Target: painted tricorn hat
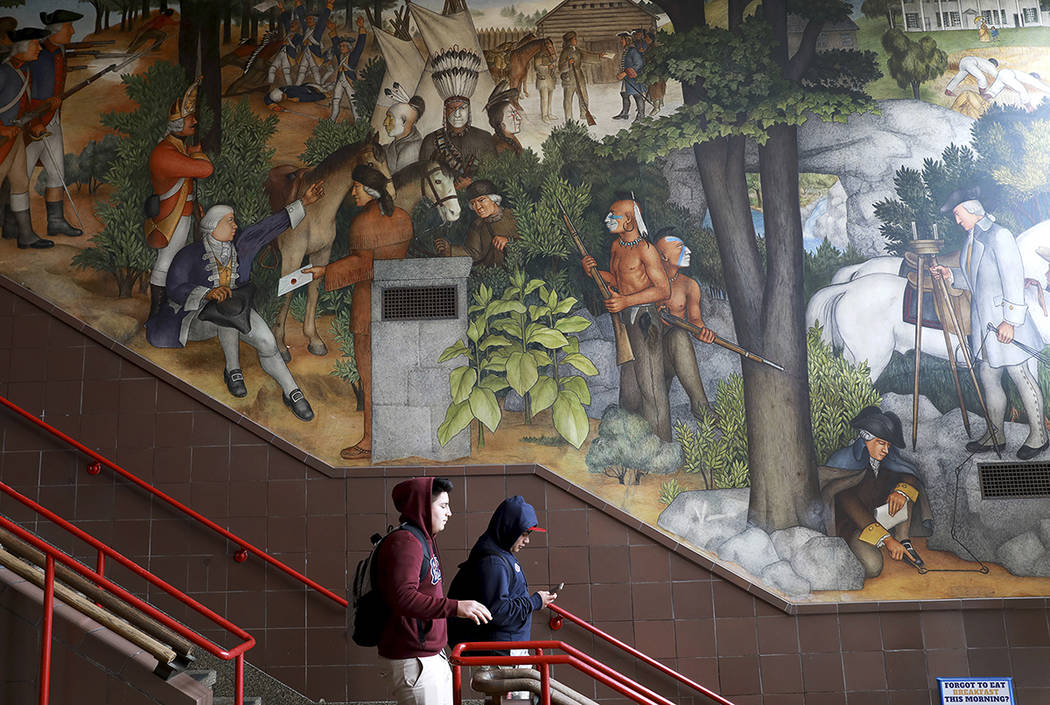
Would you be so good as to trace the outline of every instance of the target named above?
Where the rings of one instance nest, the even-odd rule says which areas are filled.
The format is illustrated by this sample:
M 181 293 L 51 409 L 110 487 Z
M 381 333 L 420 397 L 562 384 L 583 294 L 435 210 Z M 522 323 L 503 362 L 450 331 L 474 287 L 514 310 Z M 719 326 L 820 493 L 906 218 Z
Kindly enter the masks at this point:
M 169 121 L 173 121 L 185 118 L 196 113 L 198 102 L 198 93 L 200 84 L 203 76 L 199 76 L 186 90 L 183 95 L 172 104 L 168 117 Z
M 981 192 L 980 187 L 974 186 L 956 189 L 947 197 L 940 207 L 939 211 L 943 214 L 949 214 L 960 204 L 970 200 L 979 199 Z
M 902 431 L 902 425 L 898 416 L 892 411 L 882 411 L 876 406 L 868 406 L 863 409 L 852 419 L 851 424 L 855 429 L 867 431 L 878 438 L 889 442 L 899 448 L 905 448 L 905 443 Z

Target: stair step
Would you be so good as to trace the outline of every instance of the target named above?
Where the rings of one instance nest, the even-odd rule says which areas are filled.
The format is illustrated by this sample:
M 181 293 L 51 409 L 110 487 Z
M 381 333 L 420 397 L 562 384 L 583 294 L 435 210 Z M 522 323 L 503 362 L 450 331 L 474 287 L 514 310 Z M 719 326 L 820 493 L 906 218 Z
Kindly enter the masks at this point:
M 213 698 L 213 705 L 234 705 L 235 701 L 235 698 L 227 696 L 217 696 Z M 262 705 L 262 698 L 258 696 L 244 696 L 244 705 Z
M 188 669 L 184 672 L 205 687 L 213 687 L 217 681 L 217 672 L 212 669 Z

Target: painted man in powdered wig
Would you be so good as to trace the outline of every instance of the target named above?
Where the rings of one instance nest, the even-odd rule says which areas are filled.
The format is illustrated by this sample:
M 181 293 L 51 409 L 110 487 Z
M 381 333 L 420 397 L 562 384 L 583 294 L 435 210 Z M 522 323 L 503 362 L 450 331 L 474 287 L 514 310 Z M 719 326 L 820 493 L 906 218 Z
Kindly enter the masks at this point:
M 834 452 L 818 473 L 828 534 L 843 538 L 862 565 L 868 578 L 880 576 L 884 563 L 882 548 L 886 549 L 892 559 L 923 567 L 924 563 L 910 541 L 912 536 L 929 536 L 932 529 L 932 515 L 923 485 L 914 466 L 900 456 L 899 450 L 905 447 L 900 420 L 893 412 L 884 412 L 872 405 L 861 410 L 850 423 L 860 434 L 852 444 Z
M 437 91 L 444 101 L 443 126 L 424 137 L 419 156 L 423 159 L 435 159 L 445 164 L 459 177 L 472 177 L 482 156 L 496 153 L 492 134 L 471 125 L 471 109 L 470 100 L 476 88 L 482 60 L 475 52 L 464 49 L 452 48 L 435 55 L 432 60 L 434 70 L 432 75 Z

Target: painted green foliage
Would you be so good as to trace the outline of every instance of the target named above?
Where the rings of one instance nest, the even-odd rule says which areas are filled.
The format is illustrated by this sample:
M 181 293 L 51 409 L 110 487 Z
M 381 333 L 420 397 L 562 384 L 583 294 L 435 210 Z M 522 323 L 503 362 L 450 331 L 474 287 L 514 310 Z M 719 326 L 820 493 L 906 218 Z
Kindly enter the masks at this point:
M 109 273 L 117 280 L 119 296 L 131 296 L 135 285 L 152 266 L 154 255 L 145 243 L 142 230 L 143 216 L 142 204 L 152 190 L 148 167 L 150 153 L 165 130 L 169 106 L 186 89 L 186 80 L 180 67 L 156 62 L 145 74 L 122 76 L 128 96 L 140 106 L 135 111 L 106 113 L 101 116 L 102 123 L 123 135 L 116 146 L 116 156 L 105 178 L 115 189 L 109 202 L 101 201 L 95 206 L 105 229 L 91 238 L 91 246 L 74 255 L 73 264 L 79 268 L 91 268 Z M 213 156 L 214 174 L 197 182 L 198 197 L 204 209 L 219 202 L 232 204 L 240 222 L 255 223 L 269 213 L 268 201 L 259 186 L 269 168 L 274 151 L 267 144 L 277 125 L 277 116 L 257 117 L 245 101 L 224 105 L 220 118 L 222 123 L 222 144 L 219 153 Z M 202 124 L 214 119 L 202 107 Z
M 902 89 L 911 89 L 912 97 L 917 100 L 920 98 L 919 88 L 922 83 L 939 77 L 946 71 L 948 64 L 947 54 L 937 46 L 936 40 L 929 36 L 925 36 L 918 41 L 911 40 L 904 31 L 895 28 L 887 31 L 883 36 L 881 42 L 888 55 L 887 66 L 891 76 Z
M 467 341 L 460 340 L 442 353 L 438 362 L 444 362 L 462 355 L 467 357 L 469 364 L 455 368 L 450 375 L 452 402 L 438 431 L 439 442 L 444 444 L 476 419 L 493 432 L 503 416 L 495 395 L 511 388 L 525 399 L 527 420 L 550 407 L 557 432 L 577 449 L 581 447 L 589 432 L 589 422 L 583 405 L 590 403 L 590 394 L 585 375 L 596 375 L 598 370 L 588 358 L 579 352 L 579 339 L 574 335 L 592 325 L 588 319 L 571 313 L 578 303 L 574 297 L 562 298 L 541 279 L 528 279 L 523 271 L 516 270 L 501 298 L 495 298 L 491 289 L 482 283 L 468 311 L 471 317 L 467 332 Z M 479 424 L 479 446 L 484 444 L 483 430 Z M 583 374 L 567 373 L 569 367 Z
M 116 280 L 119 297 L 130 297 L 143 274 L 152 267 L 154 256 L 145 243 L 142 231 L 143 215 L 142 204 L 150 192 L 148 157 L 159 137 L 163 135 L 169 106 L 186 88 L 185 76 L 178 66 L 157 62 L 144 74 L 122 76 L 127 94 L 139 107 L 132 111 L 103 113 L 101 123 L 121 134 L 114 162 L 106 178 L 113 188 L 111 199 L 97 203 L 96 211 L 105 228 L 91 238 L 91 245 L 75 255 L 72 262 L 79 269 L 89 268 L 108 273 Z
M 707 490 L 749 486 L 747 429 L 742 377 L 735 373 L 718 384 L 713 413 L 708 413 L 692 426 L 680 421 L 675 424 L 674 433 L 684 455 L 683 472 L 700 474 Z M 865 406 L 880 404 L 881 398 L 873 384 L 866 364 L 852 365 L 821 339 L 821 327 L 815 326 L 809 329 L 807 336 L 811 414 L 817 460 L 821 464 L 835 451 L 849 444 L 856 435 L 849 421 Z
M 616 405 L 610 405 L 603 413 L 597 437 L 592 443 L 586 455 L 586 463 L 589 472 L 616 478 L 620 484 L 640 484 L 641 479 L 648 474 L 672 474 L 682 465 L 684 458 L 681 446 L 674 442 L 664 442 L 653 432 L 649 422 L 640 416 L 625 410 Z M 633 481 L 629 482 L 631 470 L 634 472 Z

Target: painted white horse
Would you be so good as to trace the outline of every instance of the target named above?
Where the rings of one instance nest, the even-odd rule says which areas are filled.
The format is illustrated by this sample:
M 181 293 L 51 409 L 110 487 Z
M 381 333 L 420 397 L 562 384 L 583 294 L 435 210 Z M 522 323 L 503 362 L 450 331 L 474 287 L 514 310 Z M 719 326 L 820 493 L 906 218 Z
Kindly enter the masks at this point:
M 807 325 L 819 324 L 823 327 L 822 338 L 841 351 L 852 365 L 867 360 L 872 380 L 876 380 L 888 364 L 894 351 L 905 353 L 914 349 L 915 325 L 903 321 L 902 314 L 906 279 L 897 275 L 903 258 L 885 256 L 840 269 L 833 278 L 834 283 L 817 291 L 810 300 L 806 312 Z M 1048 283 L 1048 261 L 1035 252 L 1037 247 L 1050 247 L 1050 221 L 1044 221 L 1021 233 L 1017 240 L 1026 276 L 1043 286 Z M 1025 288 L 1025 296 L 1031 316 L 1044 341 L 1050 342 L 1050 315 L 1044 313 L 1034 286 Z M 926 328 L 923 332 L 922 351 L 939 358 L 947 359 L 948 353 L 942 331 Z M 959 360 L 958 341 L 953 334 L 950 339 Z
M 832 277 L 831 284 L 839 284 L 854 280 L 859 277 L 871 274 L 881 273 L 898 275 L 903 258 L 898 256 L 878 256 L 860 263 L 846 266 L 839 269 Z

